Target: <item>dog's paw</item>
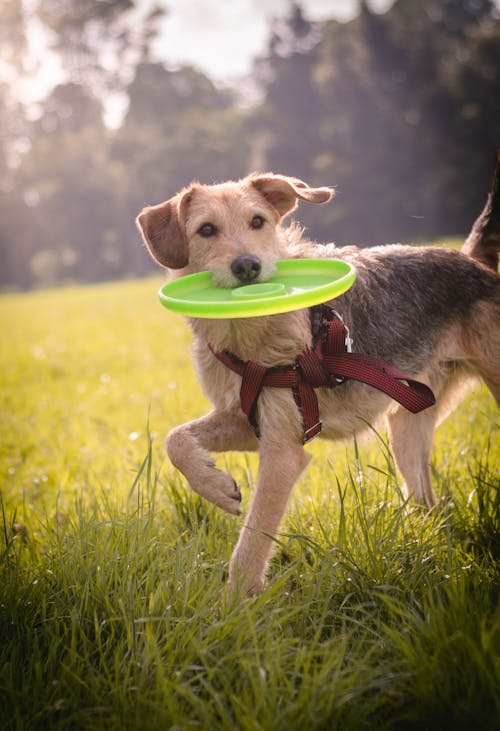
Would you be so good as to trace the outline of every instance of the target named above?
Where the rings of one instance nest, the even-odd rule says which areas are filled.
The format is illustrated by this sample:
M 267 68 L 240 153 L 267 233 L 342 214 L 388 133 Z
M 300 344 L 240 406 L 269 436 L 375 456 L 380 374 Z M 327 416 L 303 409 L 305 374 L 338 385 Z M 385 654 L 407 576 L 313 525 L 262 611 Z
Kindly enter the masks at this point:
M 192 485 L 196 492 L 230 514 L 239 516 L 241 513 L 240 507 L 242 496 L 238 485 L 230 474 L 217 470 L 210 475 L 210 479 L 205 481 L 199 487 Z
M 218 487 L 214 502 L 228 513 L 239 516 L 241 512 L 240 508 L 242 497 L 240 489 L 238 485 L 230 474 L 221 472 L 219 478 L 217 487 Z
M 240 551 L 236 549 L 230 561 L 227 594 L 228 598 L 232 598 L 241 599 L 245 597 L 258 595 L 262 590 L 265 583 L 266 575 L 266 565 L 255 565 L 254 557 L 242 556 Z
M 265 581 L 265 577 L 256 577 L 252 578 L 248 577 L 243 578 L 239 577 L 230 576 L 227 587 L 227 597 L 230 602 L 240 601 L 248 597 L 257 596 L 263 589 Z

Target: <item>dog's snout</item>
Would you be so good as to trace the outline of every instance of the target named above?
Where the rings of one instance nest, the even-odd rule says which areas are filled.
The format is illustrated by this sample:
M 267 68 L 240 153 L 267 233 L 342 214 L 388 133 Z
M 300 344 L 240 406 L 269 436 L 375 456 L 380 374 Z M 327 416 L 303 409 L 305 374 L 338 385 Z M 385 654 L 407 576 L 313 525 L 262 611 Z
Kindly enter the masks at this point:
M 242 282 L 251 282 L 257 278 L 261 271 L 261 262 L 259 258 L 254 255 L 249 254 L 245 254 L 237 257 L 231 264 L 231 270 L 236 277 Z

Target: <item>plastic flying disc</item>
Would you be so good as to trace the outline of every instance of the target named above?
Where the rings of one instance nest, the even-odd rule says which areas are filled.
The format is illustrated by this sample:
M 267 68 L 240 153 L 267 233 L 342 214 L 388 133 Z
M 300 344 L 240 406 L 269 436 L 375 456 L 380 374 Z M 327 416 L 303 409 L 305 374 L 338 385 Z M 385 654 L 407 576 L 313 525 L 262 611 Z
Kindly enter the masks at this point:
M 211 273 L 206 271 L 185 276 L 164 285 L 158 292 L 161 303 L 168 309 L 190 317 L 218 319 L 227 318 L 241 318 L 276 314 L 304 308 L 319 304 L 343 294 L 355 282 L 356 272 L 353 266 L 343 261 L 335 259 L 292 259 L 277 262 L 275 275 L 264 282 L 241 286 L 231 289 L 214 286 Z

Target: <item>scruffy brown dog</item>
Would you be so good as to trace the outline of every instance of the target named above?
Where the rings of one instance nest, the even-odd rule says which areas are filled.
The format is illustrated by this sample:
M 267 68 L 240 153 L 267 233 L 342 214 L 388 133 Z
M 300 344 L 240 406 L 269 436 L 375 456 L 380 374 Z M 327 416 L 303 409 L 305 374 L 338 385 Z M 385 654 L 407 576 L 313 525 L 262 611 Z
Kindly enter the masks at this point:
M 301 181 L 275 174 L 251 175 L 241 180 L 208 186 L 194 183 L 164 203 L 145 208 L 136 220 L 152 256 L 175 277 L 208 269 L 219 287 L 231 287 L 269 279 L 279 259 L 329 256 L 351 262 L 357 270 L 357 280 L 351 289 L 331 303 L 353 338 L 353 350 L 382 360 L 431 387 L 437 404 L 414 415 L 379 390 L 350 378 L 333 388 L 315 388 L 324 438 L 347 439 L 385 414 L 394 458 L 404 480 L 406 493 L 430 508 L 436 504 L 429 466 L 434 427 L 457 405 L 470 378 L 481 376 L 500 406 L 500 280 L 497 273 L 500 244 L 500 207 L 499 162 L 490 196 L 461 252 L 440 248 L 393 245 L 362 249 L 304 242 L 297 227 L 282 227 L 282 218 L 296 208 L 298 199 L 312 203 L 326 203 L 334 192 L 329 188 L 312 188 Z M 193 331 L 194 364 L 202 386 L 215 408 L 207 415 L 176 428 L 168 436 L 166 444 L 170 460 L 186 477 L 193 490 L 230 513 L 239 514 L 241 494 L 232 477 L 216 468 L 209 453 L 230 450 L 260 450 L 258 481 L 253 500 L 231 560 L 229 581 L 233 589 L 254 593 L 262 586 L 271 551 L 292 487 L 310 459 L 303 446 L 303 417 L 290 388 L 263 387 L 255 411 L 259 439 L 240 404 L 241 377 L 214 356 L 214 351 L 230 351 L 237 358 L 270 367 L 291 364 L 312 345 L 311 314 L 305 309 L 284 314 L 232 320 L 188 319 Z

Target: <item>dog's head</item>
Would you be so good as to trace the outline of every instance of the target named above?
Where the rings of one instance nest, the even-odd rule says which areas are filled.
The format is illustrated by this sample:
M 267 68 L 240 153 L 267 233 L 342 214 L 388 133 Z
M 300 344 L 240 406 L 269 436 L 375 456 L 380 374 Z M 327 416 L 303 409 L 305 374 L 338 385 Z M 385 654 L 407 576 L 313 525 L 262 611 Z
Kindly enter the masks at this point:
M 240 181 L 207 186 L 194 183 L 164 203 L 144 208 L 137 218 L 137 224 L 154 259 L 167 269 L 184 270 L 178 274 L 211 271 L 217 286 L 230 287 L 266 280 L 274 273 L 276 261 L 287 256 L 287 242 L 280 225 L 282 218 L 295 209 L 299 199 L 313 203 L 325 203 L 333 196 L 333 189 L 325 187 L 312 188 L 300 180 L 272 174 L 249 176 Z

